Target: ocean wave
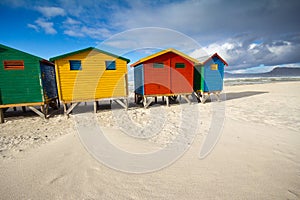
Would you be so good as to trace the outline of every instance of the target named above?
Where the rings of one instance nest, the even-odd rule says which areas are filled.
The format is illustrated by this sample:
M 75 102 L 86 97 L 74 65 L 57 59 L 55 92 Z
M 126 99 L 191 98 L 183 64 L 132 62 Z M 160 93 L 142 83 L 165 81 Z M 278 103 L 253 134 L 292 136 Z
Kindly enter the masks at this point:
M 242 85 L 256 84 L 260 84 L 276 82 L 280 82 L 295 81 L 300 81 L 300 77 L 248 77 L 246 78 L 225 78 L 224 80 L 224 84 L 225 86 Z

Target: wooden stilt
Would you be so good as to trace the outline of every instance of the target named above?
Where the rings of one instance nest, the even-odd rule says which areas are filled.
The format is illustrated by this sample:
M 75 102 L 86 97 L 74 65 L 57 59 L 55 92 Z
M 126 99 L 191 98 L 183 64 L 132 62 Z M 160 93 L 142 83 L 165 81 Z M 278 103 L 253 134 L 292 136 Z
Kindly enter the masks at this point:
M 162 96 L 162 102 L 164 102 L 164 96 Z
M 113 100 L 124 108 L 127 109 L 127 104 L 126 106 L 127 102 L 126 104 L 125 99 L 123 103 L 120 99 L 115 99 Z
M 35 108 L 31 106 L 28 106 L 28 108 L 40 116 L 40 117 L 45 118 L 45 117 L 44 113 Z
M 125 110 L 128 110 L 129 105 L 129 101 L 128 98 L 124 98 L 123 101 L 125 106 Z
M 207 95 L 203 93 L 202 93 L 200 97 L 201 103 L 203 103 L 204 104 L 207 99 L 208 99 L 209 95 Z
M 67 115 L 78 105 L 79 105 L 80 102 L 75 102 L 77 103 L 72 103 L 72 104 L 68 110 L 66 111 L 66 115 Z
M 14 109 L 12 110 L 17 111 L 17 108 L 15 107 L 12 108 Z
M 41 105 L 40 108 L 42 113 L 45 113 L 45 109 L 44 105 Z
M 25 114 L 26 110 L 26 107 L 24 106 L 22 106 L 22 110 Z
M 60 101 L 61 100 L 57 99 L 57 107 L 60 108 Z
M 169 108 L 169 97 L 167 95 L 166 100 L 166 104 Z
M 44 111 L 45 117 L 46 118 L 47 118 L 49 109 L 49 104 L 46 104 L 45 107 Z
M 64 113 L 65 116 L 67 112 L 67 104 L 63 103 Z
M 145 96 L 143 96 L 143 102 L 144 108 L 146 106 L 147 102 L 147 97 Z
M 155 103 L 157 103 L 157 97 L 155 97 Z
M 126 108 L 124 109 L 128 110 L 129 106 L 129 99 L 127 98 L 123 99 L 125 100 Z
M 154 101 L 154 97 L 151 97 L 149 101 L 144 105 L 144 109 L 145 108 L 149 107 L 152 102 Z
M 97 101 L 94 101 L 94 113 L 97 113 Z
M 191 102 L 187 95 L 183 95 L 183 97 L 190 105 L 191 103 Z
M 218 102 L 220 102 L 220 92 L 216 92 L 215 94 Z
M 4 123 L 4 115 L 3 110 L 4 109 L 0 108 L 0 123 Z

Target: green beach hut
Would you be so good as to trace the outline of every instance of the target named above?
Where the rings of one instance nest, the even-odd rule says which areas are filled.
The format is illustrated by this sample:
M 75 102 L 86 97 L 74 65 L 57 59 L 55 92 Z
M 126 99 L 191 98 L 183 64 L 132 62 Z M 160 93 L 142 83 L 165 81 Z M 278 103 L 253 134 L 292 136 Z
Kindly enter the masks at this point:
M 44 59 L 1 44 L 0 45 L 0 123 L 4 123 L 4 112 L 11 107 L 22 107 L 24 111 L 26 106 L 41 116 L 47 116 L 48 105 L 52 103 L 56 103 L 57 97 L 57 90 L 54 64 Z M 40 106 L 41 110 L 36 109 L 35 106 Z

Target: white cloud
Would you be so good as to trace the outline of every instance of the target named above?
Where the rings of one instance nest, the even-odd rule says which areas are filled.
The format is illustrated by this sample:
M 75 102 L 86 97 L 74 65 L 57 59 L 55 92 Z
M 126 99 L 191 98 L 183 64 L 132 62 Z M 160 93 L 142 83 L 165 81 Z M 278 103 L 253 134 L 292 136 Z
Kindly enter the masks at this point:
M 85 35 L 83 33 L 72 30 L 66 30 L 65 29 L 64 34 L 74 37 L 84 37 Z
M 299 62 L 299 57 L 296 53 L 300 51 L 300 45 L 297 41 L 299 37 L 297 35 L 289 39 L 292 41 L 280 40 L 268 40 L 262 41 L 258 43 L 253 38 L 249 38 L 247 34 L 242 37 L 225 39 L 225 41 L 213 43 L 204 47 L 200 49 L 195 50 L 191 55 L 193 57 L 202 57 L 203 51 L 210 55 L 216 52 L 228 62 L 230 66 L 227 70 L 241 70 L 246 68 L 250 68 L 255 66 L 259 66 L 263 65 L 267 67 L 270 66 Z M 265 68 L 268 70 L 271 68 Z
M 27 27 L 34 29 L 36 32 L 39 32 L 39 27 L 33 24 L 27 24 Z
M 92 38 L 97 39 L 101 39 L 111 36 L 111 32 L 107 29 L 106 28 L 90 27 L 84 26 L 81 28 L 81 32 L 86 35 Z
M 66 14 L 64 9 L 59 7 L 53 7 L 41 6 L 37 6 L 35 9 L 40 12 L 40 13 L 46 17 L 50 18 L 58 16 L 65 16 Z
M 54 23 L 53 25 L 53 22 L 44 21 L 46 20 L 42 18 L 40 18 L 36 20 L 35 23 L 44 30 L 46 34 L 56 34 L 57 32 L 53 27 Z
M 76 25 L 81 24 L 81 22 L 73 19 L 69 17 L 63 22 L 63 23 L 67 25 Z

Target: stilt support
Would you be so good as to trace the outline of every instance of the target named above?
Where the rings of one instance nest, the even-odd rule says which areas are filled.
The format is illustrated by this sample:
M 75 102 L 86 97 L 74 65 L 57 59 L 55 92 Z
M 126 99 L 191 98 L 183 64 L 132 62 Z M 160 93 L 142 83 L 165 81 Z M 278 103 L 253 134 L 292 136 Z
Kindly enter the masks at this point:
M 0 123 L 4 123 L 4 113 L 2 108 L 0 108 Z
M 40 111 L 34 107 L 30 106 L 28 106 L 28 108 L 40 116 L 40 117 L 45 118 L 46 118 L 45 114 L 43 112 L 44 108 L 43 110 L 41 105 L 41 111 Z
M 182 97 L 190 104 L 191 104 L 191 102 L 187 95 L 183 95 Z
M 202 102 L 204 104 L 207 99 L 208 99 L 209 95 L 207 95 L 203 93 L 200 97 L 201 104 Z
M 169 97 L 167 95 L 166 100 L 166 104 L 169 108 Z
M 153 102 L 155 98 L 154 97 L 150 97 L 150 99 L 147 103 L 147 98 L 145 98 L 146 100 L 144 105 L 144 109 L 145 108 L 149 107 L 152 102 Z
M 68 108 L 65 114 L 68 115 L 69 115 L 70 112 L 78 105 L 79 105 L 80 102 L 75 102 L 77 103 L 72 103 L 69 109 Z M 66 106 L 66 108 L 67 108 L 67 107 Z
M 97 108 L 98 106 L 97 103 L 98 105 L 97 101 L 94 101 L 94 113 L 97 113 Z
M 66 115 L 68 107 L 67 108 L 67 104 L 63 103 L 64 113 Z
M 123 101 L 119 99 L 115 99 L 113 100 L 127 110 L 128 108 L 128 100 L 127 99 L 123 99 Z

